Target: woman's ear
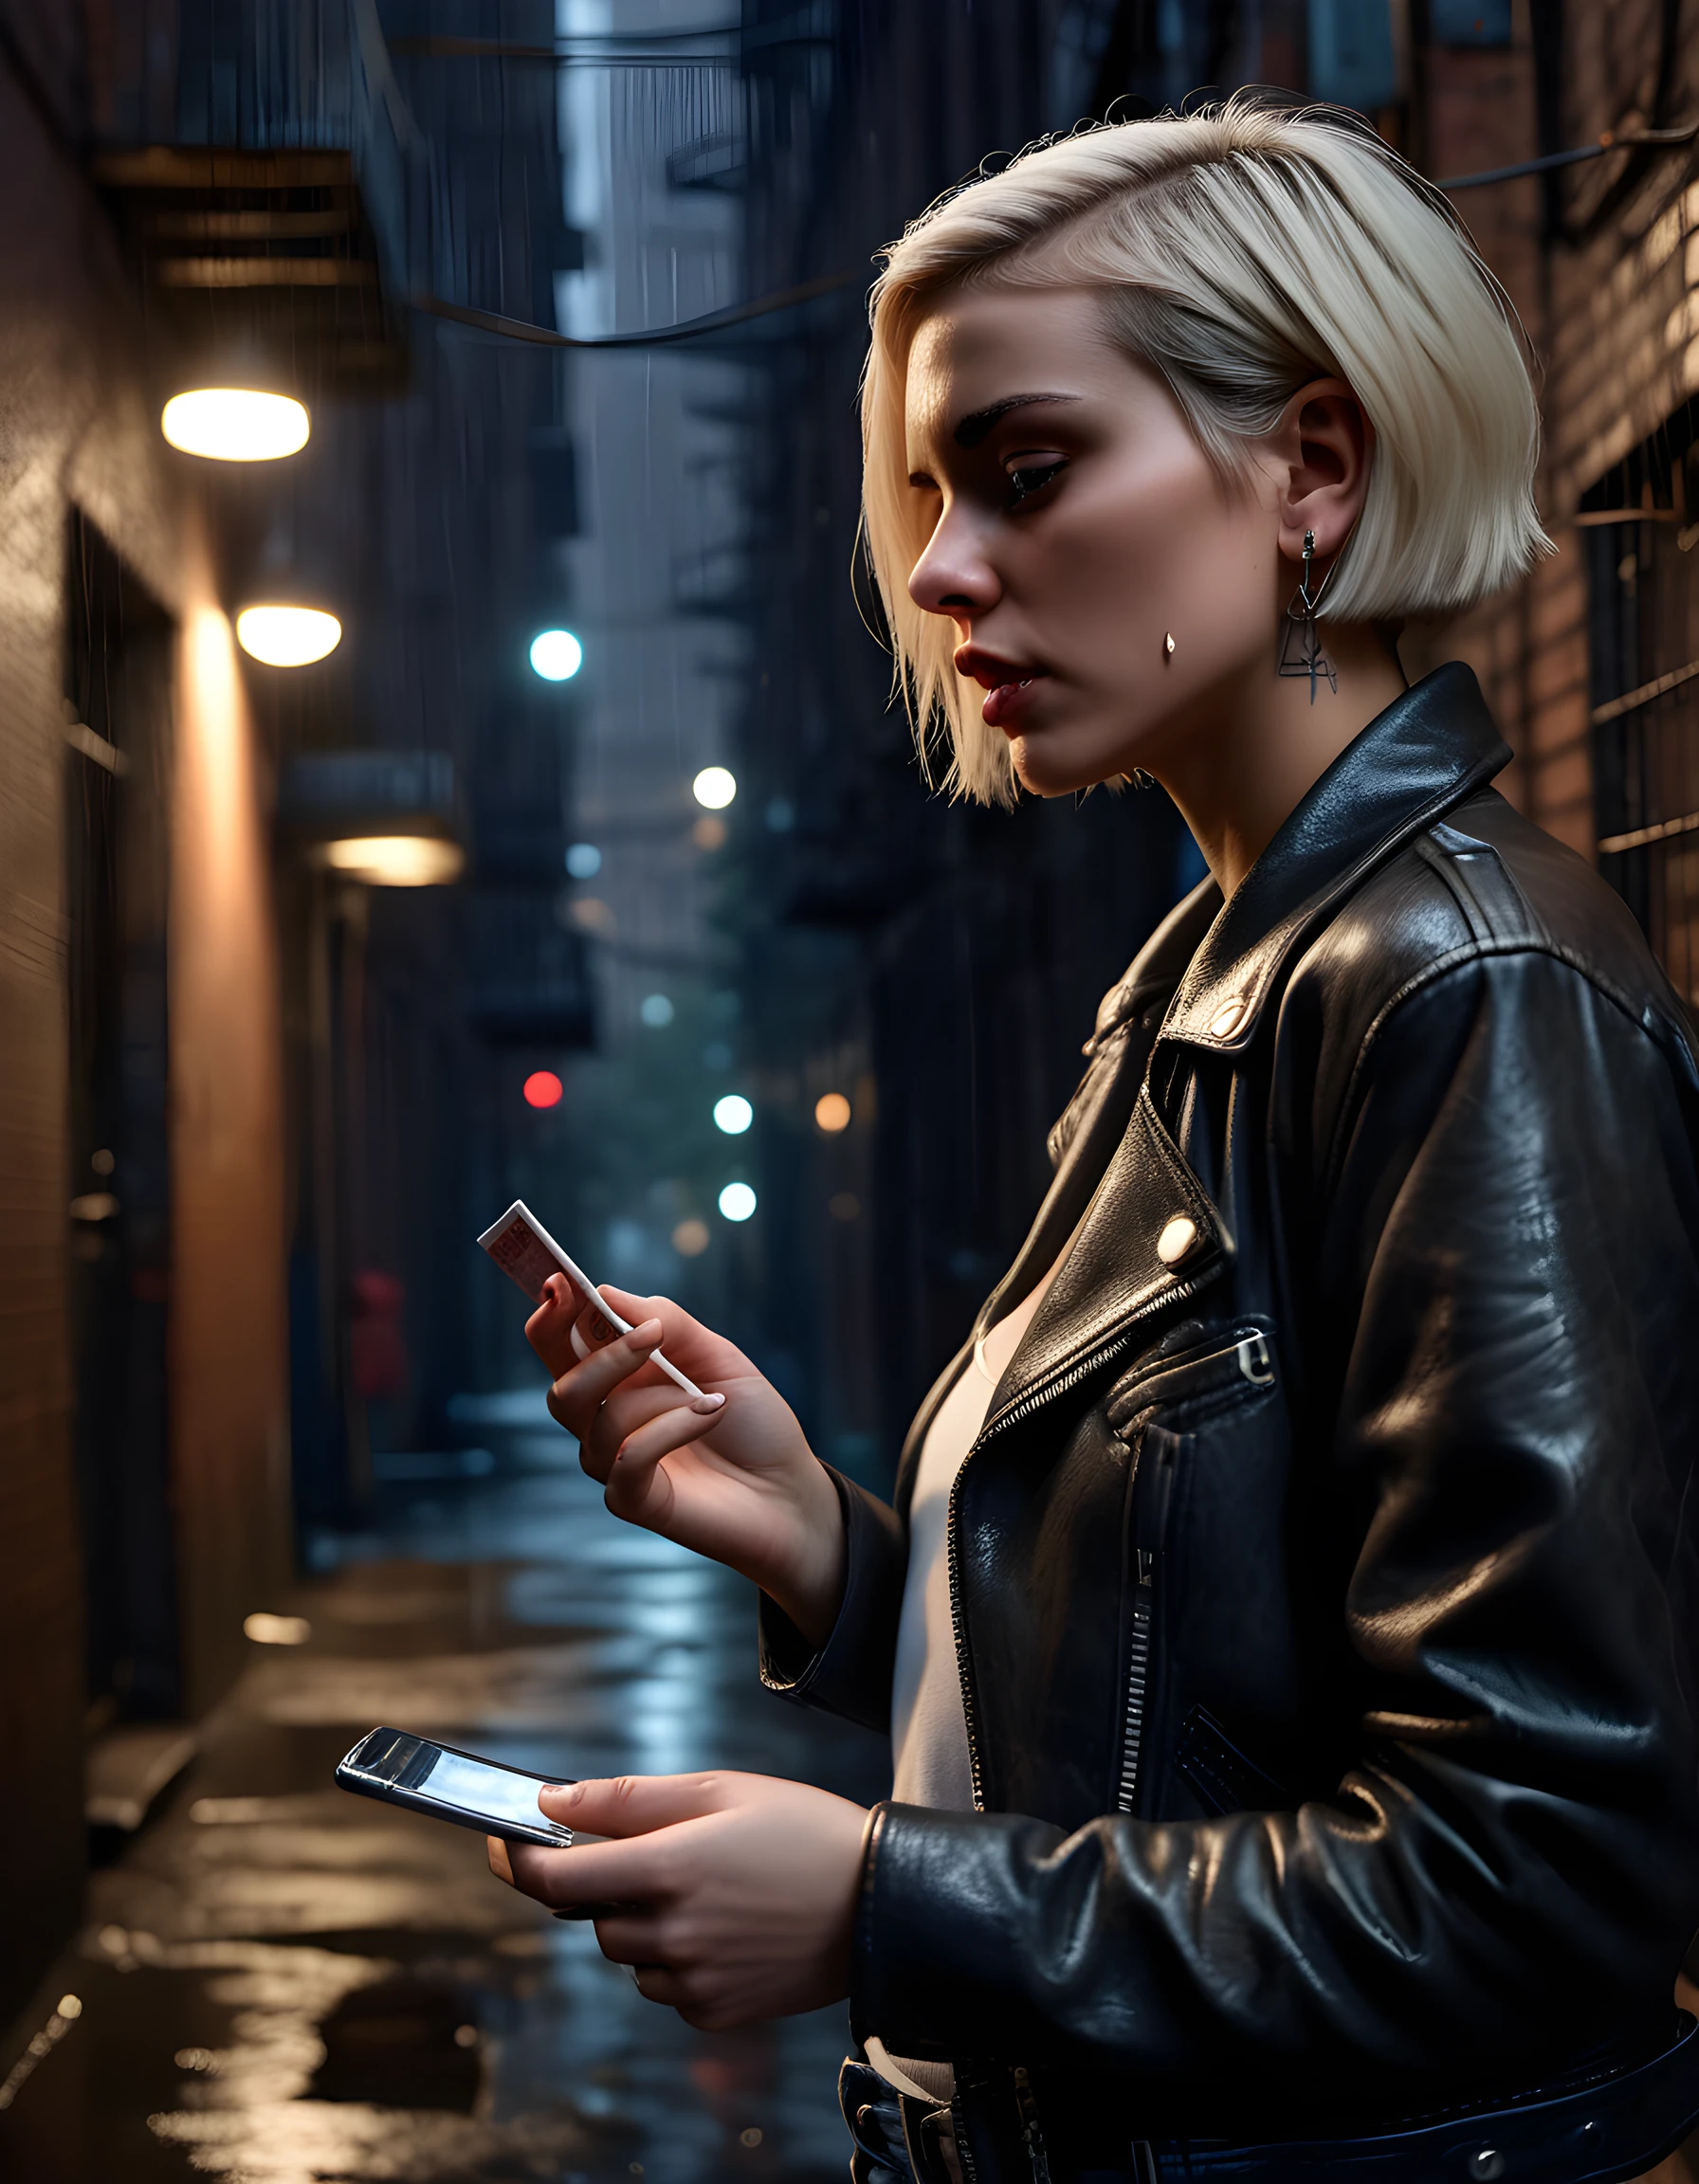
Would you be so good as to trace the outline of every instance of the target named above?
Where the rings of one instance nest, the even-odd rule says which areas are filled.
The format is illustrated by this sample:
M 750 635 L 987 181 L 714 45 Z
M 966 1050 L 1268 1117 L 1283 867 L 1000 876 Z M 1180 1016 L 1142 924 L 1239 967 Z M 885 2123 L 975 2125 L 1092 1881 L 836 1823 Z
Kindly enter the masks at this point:
M 1375 432 L 1359 400 L 1344 380 L 1324 377 L 1306 384 L 1292 396 L 1269 440 L 1278 498 L 1281 553 L 1293 561 L 1302 561 L 1306 531 L 1314 533 L 1316 559 L 1324 560 L 1342 550 L 1361 512 L 1374 454 Z

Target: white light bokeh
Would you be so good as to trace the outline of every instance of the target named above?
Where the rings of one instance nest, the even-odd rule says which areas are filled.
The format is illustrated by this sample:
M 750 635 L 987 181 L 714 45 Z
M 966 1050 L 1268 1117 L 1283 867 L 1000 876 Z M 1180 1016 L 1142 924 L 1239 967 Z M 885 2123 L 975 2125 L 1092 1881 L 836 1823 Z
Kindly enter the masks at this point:
M 583 658 L 583 647 L 575 634 L 561 628 L 551 628 L 539 633 L 532 642 L 529 652 L 530 665 L 542 680 L 558 682 L 570 680 L 579 671 Z

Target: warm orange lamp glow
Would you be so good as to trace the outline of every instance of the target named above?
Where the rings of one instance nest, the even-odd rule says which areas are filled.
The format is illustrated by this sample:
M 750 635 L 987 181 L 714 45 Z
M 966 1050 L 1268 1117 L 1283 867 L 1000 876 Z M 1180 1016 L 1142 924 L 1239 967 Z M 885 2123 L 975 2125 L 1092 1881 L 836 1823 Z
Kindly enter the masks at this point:
M 465 867 L 465 855 L 458 843 L 433 836 L 396 834 L 333 840 L 324 844 L 321 855 L 327 867 L 370 885 L 397 886 L 427 886 L 451 883 L 459 879 Z
M 303 404 L 287 396 L 250 389 L 207 388 L 182 391 L 166 403 L 161 417 L 161 430 L 168 443 L 181 451 L 202 458 L 231 462 L 266 461 L 288 457 L 305 445 L 310 435 L 310 416 Z
M 238 640 L 245 651 L 263 664 L 277 666 L 295 666 L 312 664 L 329 655 L 339 643 L 343 628 L 337 616 L 322 610 L 279 603 L 253 604 L 238 613 L 236 627 Z

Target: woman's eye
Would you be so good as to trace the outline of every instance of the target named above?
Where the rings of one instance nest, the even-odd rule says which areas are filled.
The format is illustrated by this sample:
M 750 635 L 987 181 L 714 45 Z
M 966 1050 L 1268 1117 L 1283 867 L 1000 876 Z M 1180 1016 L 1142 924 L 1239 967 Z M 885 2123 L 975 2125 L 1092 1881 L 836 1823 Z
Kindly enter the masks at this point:
M 1017 505 L 1050 483 L 1067 466 L 1067 459 L 1057 457 L 1017 465 L 1007 472 L 1012 504 Z

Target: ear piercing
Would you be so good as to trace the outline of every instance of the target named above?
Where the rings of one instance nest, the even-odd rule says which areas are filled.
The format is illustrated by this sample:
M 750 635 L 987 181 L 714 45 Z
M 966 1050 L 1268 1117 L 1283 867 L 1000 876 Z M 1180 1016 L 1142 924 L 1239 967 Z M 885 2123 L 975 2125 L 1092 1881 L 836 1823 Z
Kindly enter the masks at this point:
M 1165 658 L 1170 659 L 1176 654 L 1176 641 L 1171 631 L 1164 634 L 1163 650 Z
M 1318 679 L 1324 679 L 1332 692 L 1338 692 L 1337 669 L 1323 646 L 1317 621 L 1321 601 L 1340 562 L 1338 554 L 1317 590 L 1311 591 L 1311 568 L 1316 550 L 1313 530 L 1306 529 L 1304 537 L 1300 583 L 1287 610 L 1277 673 L 1282 677 L 1307 677 L 1310 687 L 1310 704 L 1314 705 Z

